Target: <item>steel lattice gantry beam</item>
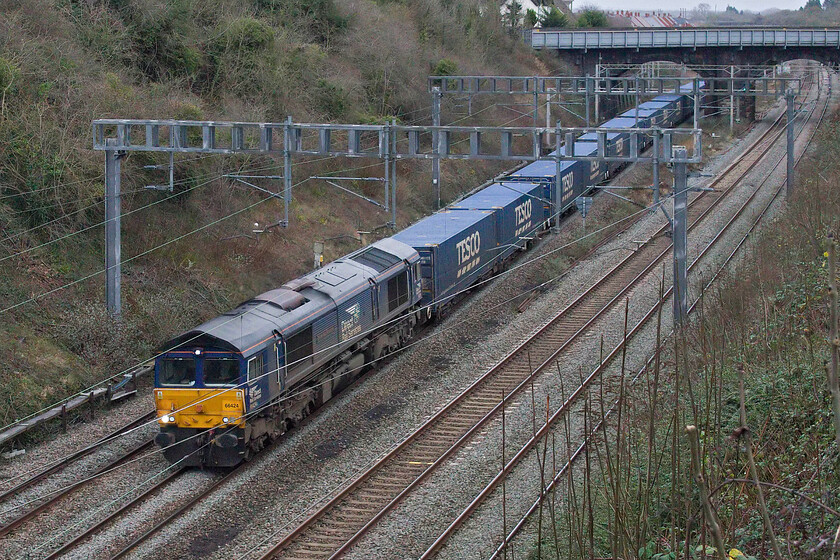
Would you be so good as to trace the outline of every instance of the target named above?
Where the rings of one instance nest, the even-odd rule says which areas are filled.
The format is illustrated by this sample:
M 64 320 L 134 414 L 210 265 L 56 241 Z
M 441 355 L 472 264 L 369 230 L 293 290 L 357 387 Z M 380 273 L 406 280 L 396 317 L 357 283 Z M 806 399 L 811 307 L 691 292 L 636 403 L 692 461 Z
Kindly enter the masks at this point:
M 668 129 L 505 127 L 369 125 L 294 123 L 262 123 L 197 121 L 100 119 L 93 122 L 94 150 L 190 153 L 304 155 L 406 159 L 468 159 L 522 161 L 545 159 L 540 152 L 541 141 L 547 135 L 559 134 L 564 139 L 570 134 L 596 133 L 602 140 L 608 133 L 619 132 L 628 133 L 631 146 L 659 137 L 665 147 L 680 144 L 673 139 L 687 139 L 699 147 L 689 155 L 688 163 L 700 161 L 700 130 L 683 128 Z M 649 157 L 631 151 L 631 155 L 609 158 L 602 151 L 586 160 L 648 161 Z M 423 138 L 433 133 L 438 136 L 437 150 Z M 659 161 L 672 162 L 671 155 L 665 153 Z M 561 155 L 559 159 L 573 159 Z M 455 147 L 466 143 L 466 148 Z
M 118 315 L 120 307 L 119 157 L 127 152 L 136 151 L 170 153 L 253 154 L 282 155 L 284 159 L 283 193 L 285 220 L 280 223 L 287 226 L 292 193 L 292 158 L 296 155 L 379 158 L 385 161 L 385 208 L 391 211 L 391 226 L 396 224 L 396 161 L 403 159 L 447 159 L 515 161 L 554 160 L 558 170 L 563 160 L 647 162 L 656 161 L 681 165 L 700 162 L 702 154 L 700 129 L 643 129 L 493 127 L 365 125 L 295 123 L 289 118 L 286 122 L 276 123 L 157 120 L 102 119 L 93 121 L 94 149 L 106 152 L 106 214 L 112 227 L 106 227 L 106 299 L 109 311 Z M 565 154 L 561 148 L 564 139 L 571 147 L 576 135 L 595 133 L 598 149 L 594 156 L 578 156 L 572 152 Z M 606 135 L 615 132 L 629 134 L 627 155 L 607 156 Z M 552 155 L 543 156 L 541 150 L 543 139 L 554 134 L 556 150 Z M 656 153 L 641 154 L 641 145 L 656 145 Z M 692 146 L 692 152 L 673 149 L 682 142 Z M 554 206 L 558 215 L 561 204 L 555 193 Z
M 429 76 L 428 81 L 429 93 L 439 87 L 442 94 L 476 95 L 485 94 L 533 94 L 544 95 L 553 93 L 584 95 L 647 95 L 672 93 L 687 85 L 692 87 L 681 92 L 687 95 L 705 94 L 735 96 L 782 96 L 792 88 L 797 94 L 801 92 L 801 79 L 786 77 L 725 77 L 697 78 L 624 76 L 616 77 L 591 77 L 483 76 Z

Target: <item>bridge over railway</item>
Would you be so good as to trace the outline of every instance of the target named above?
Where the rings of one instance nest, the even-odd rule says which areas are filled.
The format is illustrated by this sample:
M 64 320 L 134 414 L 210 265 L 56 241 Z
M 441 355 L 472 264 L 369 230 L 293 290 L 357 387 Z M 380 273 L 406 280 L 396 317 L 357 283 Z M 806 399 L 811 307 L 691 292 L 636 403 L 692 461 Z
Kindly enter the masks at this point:
M 525 38 L 535 50 L 556 50 L 560 57 L 583 74 L 594 74 L 596 64 L 633 63 L 637 64 L 654 61 L 668 61 L 681 64 L 723 65 L 776 64 L 790 60 L 809 59 L 828 65 L 840 65 L 840 28 L 681 28 L 677 29 L 638 29 L 574 30 L 559 29 L 533 30 Z

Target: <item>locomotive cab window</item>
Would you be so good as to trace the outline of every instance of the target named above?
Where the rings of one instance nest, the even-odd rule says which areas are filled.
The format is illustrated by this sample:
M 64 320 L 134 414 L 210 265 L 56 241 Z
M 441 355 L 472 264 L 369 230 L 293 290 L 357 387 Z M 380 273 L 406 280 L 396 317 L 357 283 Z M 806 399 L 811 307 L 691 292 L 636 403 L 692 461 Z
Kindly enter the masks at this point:
M 161 385 L 194 386 L 196 381 L 196 365 L 193 358 L 167 358 L 160 361 L 159 378 Z
M 408 276 L 406 271 L 388 280 L 388 305 L 389 313 L 394 311 L 408 301 Z
M 238 383 L 240 375 L 240 368 L 238 359 L 234 358 L 215 358 L 205 358 L 203 368 L 203 380 L 205 385 L 221 386 L 234 385 Z
M 295 370 L 310 364 L 313 351 L 313 344 L 312 327 L 310 326 L 288 338 L 286 342 L 286 364 L 288 368 Z
M 259 378 L 263 375 L 264 371 L 264 366 L 263 355 L 259 354 L 248 361 L 248 380 L 252 381 Z

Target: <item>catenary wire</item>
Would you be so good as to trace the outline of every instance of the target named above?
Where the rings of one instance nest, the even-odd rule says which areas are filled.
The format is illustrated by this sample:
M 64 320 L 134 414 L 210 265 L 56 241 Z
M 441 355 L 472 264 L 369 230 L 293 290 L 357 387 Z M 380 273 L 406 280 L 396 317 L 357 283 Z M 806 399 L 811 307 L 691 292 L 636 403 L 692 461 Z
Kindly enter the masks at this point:
M 19 418 L 3 427 L 0 427 L 0 431 L 4 430 L 10 427 L 35 416 L 51 408 L 69 400 L 81 394 L 127 373 L 148 360 L 144 360 L 138 364 L 133 365 L 109 377 L 98 382 L 91 386 L 65 398 L 52 405 L 47 406 L 26 416 Z M 45 294 L 38 295 L 35 299 L 39 299 L 54 292 L 80 282 L 104 272 L 104 270 L 102 270 L 64 286 L 55 289 Z M 334 155 L 325 157 L 298 162 L 294 165 L 302 165 L 320 162 L 325 160 L 334 159 Z M 381 164 L 378 163 L 370 165 L 333 171 L 330 173 L 340 173 L 370 167 Z M 256 169 L 261 170 L 273 169 L 281 167 L 277 164 Z M 309 180 L 308 178 L 292 186 L 293 188 Z M 35 300 L 27 300 L 18 305 L 24 304 Z M 210 180 L 215 180 L 224 176 L 223 174 Z M 0 314 L 10 309 L 10 308 L 0 310 Z M 143 255 L 137 255 L 131 258 L 137 258 Z M 156 355 L 149 359 L 155 359 Z M 249 171 L 256 171 L 252 169 Z
M 81 394 L 86 390 L 90 390 L 122 375 L 137 367 L 141 364 L 146 362 L 149 360 L 143 360 L 143 361 L 128 368 L 95 384 L 88 388 L 66 398 L 53 405 L 46 407 L 25 417 L 0 428 L 0 432 L 1 431 L 15 424 L 32 417 L 53 407 L 72 398 Z M 150 358 L 153 359 L 161 355 L 167 351 L 166 350 Z M 553 215 L 548 218 L 551 219 L 558 215 L 560 212 L 558 211 Z M 224 322 L 221 326 L 234 319 L 234 318 Z M 0 310 L 1 315 L 6 310 Z M 256 306 L 255 309 L 260 306 Z M 95 276 L 96 274 L 90 275 Z
M 511 272 L 520 266 L 523 266 L 534 261 L 530 261 L 525 263 L 521 263 L 521 265 L 517 265 L 517 266 L 510 270 Z M 422 341 L 426 339 L 421 339 L 423 340 L 417 341 L 406 347 L 406 348 L 414 345 L 414 344 L 422 342 Z M 269 375 L 273 373 L 278 370 L 274 370 L 263 375 Z M 543 258 L 548 255 L 544 255 L 532 260 L 538 260 L 539 258 Z M 520 294 L 510 299 L 514 299 L 518 297 L 521 297 L 522 294 Z M 543 285 L 549 282 L 556 280 L 556 278 L 550 280 L 543 284 Z M 468 289 L 474 289 L 478 284 L 476 285 L 472 286 Z M 611 224 L 607 226 L 605 227 L 611 227 L 616 224 Z M 495 279 L 496 278 L 490 278 L 492 279 L 488 279 L 488 281 Z M 571 243 L 577 242 L 579 240 L 576 240 Z M 447 296 L 447 298 L 450 297 L 455 297 L 453 296 Z M 614 223 L 616 223 L 621 221 L 623 220 L 619 220 L 619 221 Z M 630 216 L 627 217 L 627 218 L 623 218 L 625 219 L 629 218 Z M 641 211 L 644 211 L 648 209 L 645 209 Z M 588 236 L 584 236 L 584 238 L 589 236 L 587 235 Z M 399 351 L 406 349 L 404 348 Z M 592 232 L 594 233 L 592 234 L 596 233 L 598 232 Z M 376 328 L 382 328 L 380 327 L 382 326 L 378 327 Z M 190 405 L 191 407 L 194 403 Z M 562 248 L 563 247 L 559 248 L 562 249 Z M 539 287 L 540 286 L 536 287 L 539 288 Z M 287 398 L 289 397 L 284 397 Z
M 133 214 L 174 198 L 188 193 L 200 187 L 202 187 L 216 180 L 223 178 L 231 172 L 227 172 L 222 174 L 212 176 L 208 175 L 198 178 L 181 179 L 173 184 L 183 184 L 195 181 L 197 179 L 201 180 L 206 179 L 202 182 L 187 189 L 129 211 L 120 214 L 120 218 Z M 12 254 L 0 257 L 0 262 L 19 256 L 74 236 L 102 225 L 106 224 L 111 220 L 104 220 L 97 223 L 40 244 Z M 276 169 L 282 166 L 282 164 L 273 164 L 256 168 L 244 169 L 239 168 L 239 172 L 255 172 Z M 294 165 L 309 164 L 334 158 L 334 156 L 325 157 L 313 160 L 298 162 Z M 140 189 L 128 192 L 138 192 Z
M 274 198 L 273 196 L 269 196 L 256 202 L 202 226 L 144 251 L 122 261 L 122 263 L 127 263 L 142 257 L 152 252 L 167 246 L 219 223 L 242 213 Z M 0 315 L 21 306 L 38 300 L 42 298 L 107 272 L 107 268 L 89 274 L 72 282 L 68 283 L 32 297 L 2 309 L 0 309 Z M 308 181 L 308 178 L 298 183 L 298 185 Z

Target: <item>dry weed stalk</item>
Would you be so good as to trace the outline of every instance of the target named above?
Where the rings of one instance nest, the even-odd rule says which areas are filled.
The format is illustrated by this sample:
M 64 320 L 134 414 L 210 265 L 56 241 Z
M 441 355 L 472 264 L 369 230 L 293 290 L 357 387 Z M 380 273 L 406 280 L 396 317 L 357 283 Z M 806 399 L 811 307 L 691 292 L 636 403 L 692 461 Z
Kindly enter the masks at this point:
M 689 425 L 685 429 L 689 439 L 691 456 L 691 469 L 696 483 L 699 489 L 706 519 L 712 533 L 717 554 L 721 560 L 727 560 L 721 533 L 720 527 L 710 501 L 709 491 L 701 467 L 699 447 L 699 436 L 697 428 L 693 425 Z
M 768 532 L 775 557 L 780 560 L 783 558 L 776 539 L 767 508 L 764 497 L 763 490 L 759 481 L 757 469 L 752 448 L 752 436 L 747 424 L 745 402 L 744 375 L 744 370 L 743 366 L 739 366 L 738 370 L 739 384 L 740 408 L 740 418 L 741 424 L 739 432 L 739 437 L 744 437 L 747 458 L 751 476 L 757 492 L 760 509 L 765 526 Z
M 838 335 L 838 300 L 836 280 L 836 245 L 833 234 L 829 233 L 828 237 L 829 245 L 829 292 L 830 314 L 830 337 L 831 359 L 828 371 L 828 380 L 829 388 L 832 398 L 832 404 L 836 443 L 840 451 L 840 380 L 838 374 L 838 362 L 840 362 L 840 335 Z

